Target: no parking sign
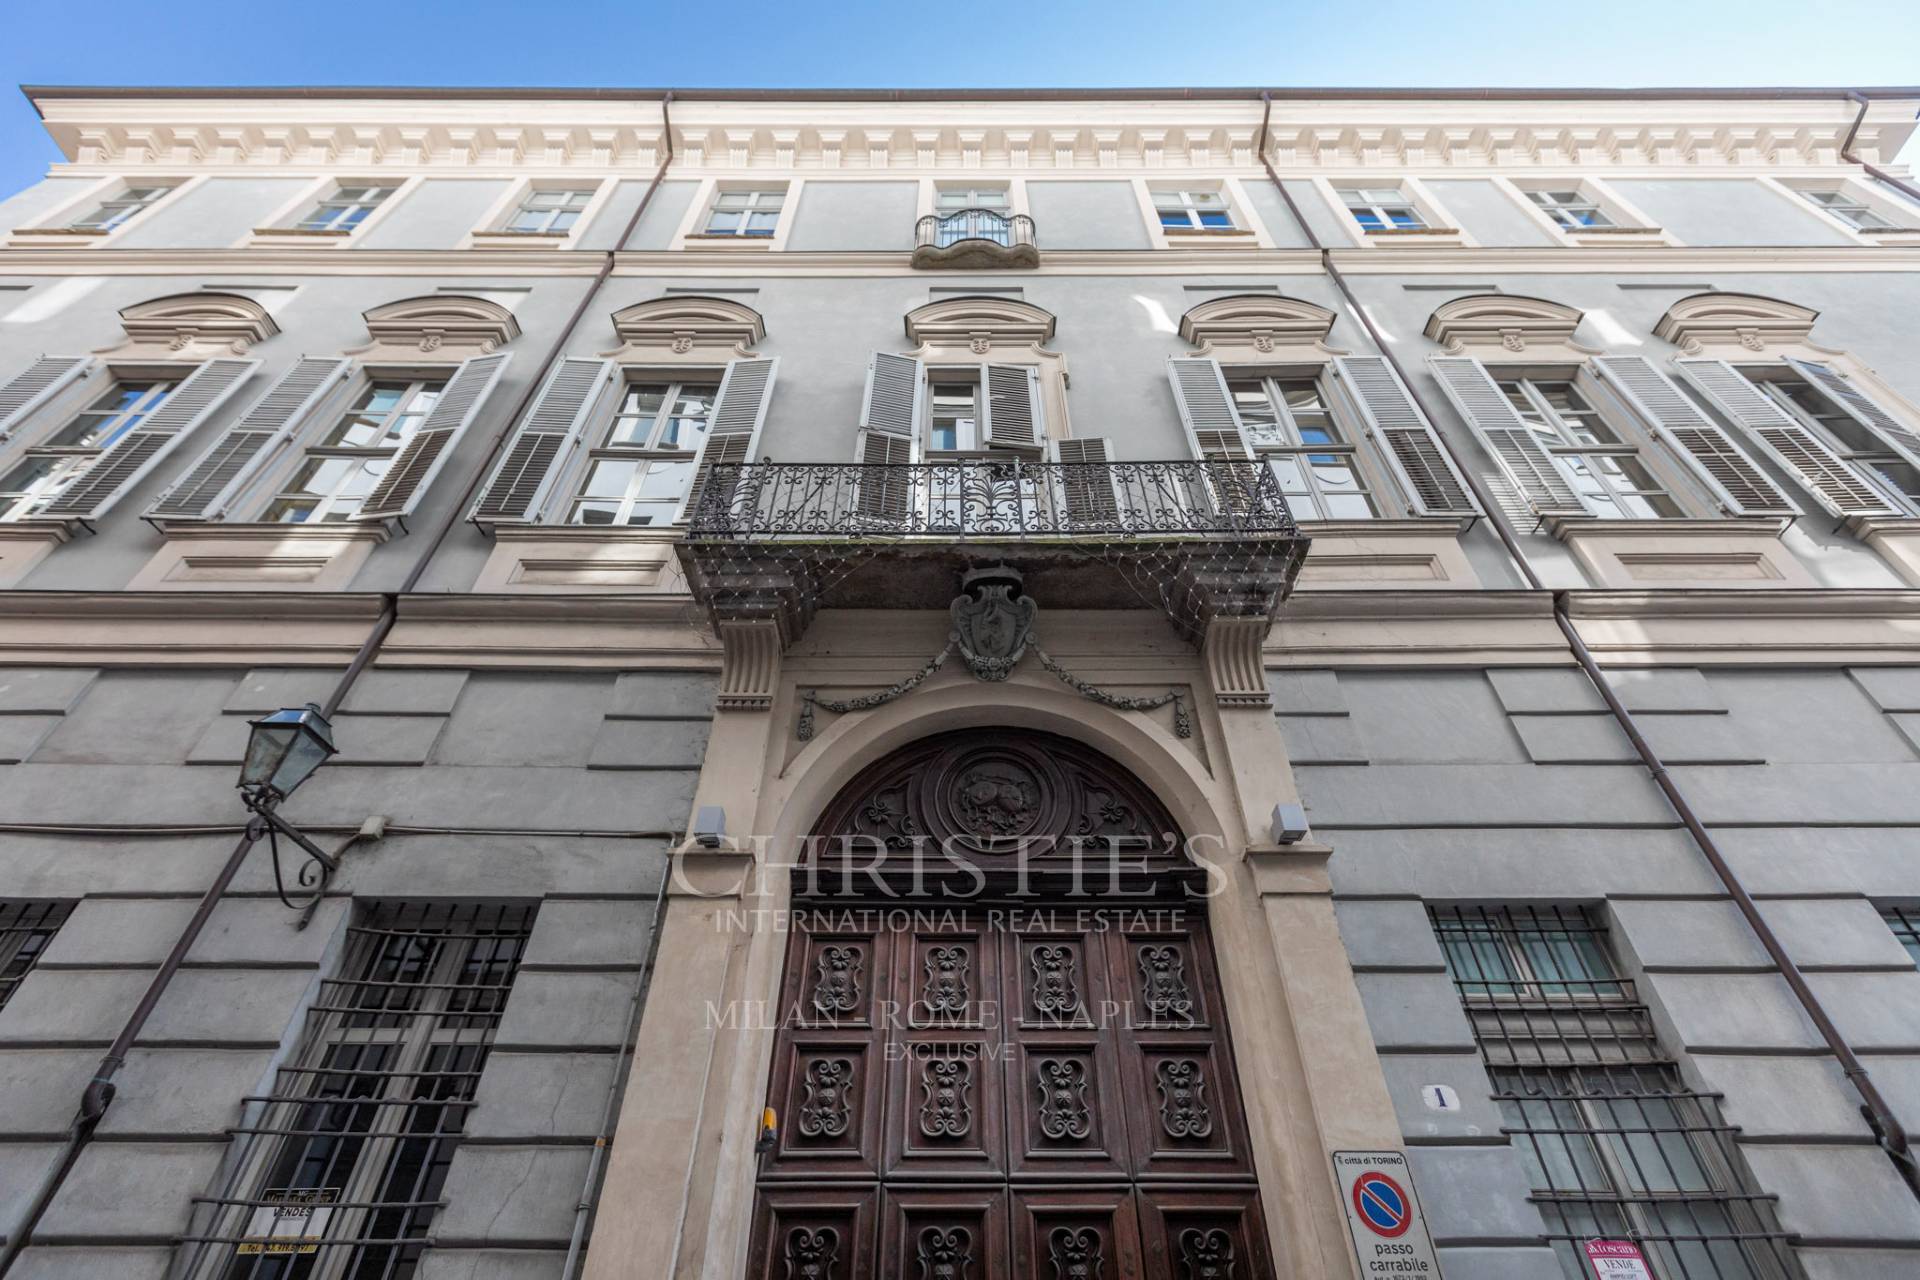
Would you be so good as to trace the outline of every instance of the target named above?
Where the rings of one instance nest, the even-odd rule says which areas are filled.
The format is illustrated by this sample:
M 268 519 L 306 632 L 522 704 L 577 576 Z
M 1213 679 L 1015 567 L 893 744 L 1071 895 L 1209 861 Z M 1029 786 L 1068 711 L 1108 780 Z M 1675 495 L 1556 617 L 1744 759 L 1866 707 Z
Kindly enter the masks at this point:
M 1441 1271 L 1416 1198 L 1404 1153 L 1388 1152 L 1335 1152 L 1333 1161 L 1362 1274 L 1368 1277 L 1441 1277 Z

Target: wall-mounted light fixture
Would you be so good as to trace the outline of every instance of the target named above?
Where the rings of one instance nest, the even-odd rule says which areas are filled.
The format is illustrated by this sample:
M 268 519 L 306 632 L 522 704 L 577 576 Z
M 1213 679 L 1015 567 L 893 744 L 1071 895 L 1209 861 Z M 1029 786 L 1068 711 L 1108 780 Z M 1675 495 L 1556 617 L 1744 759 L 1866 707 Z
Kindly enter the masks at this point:
M 338 866 L 337 856 L 328 854 L 275 812 L 276 808 L 336 752 L 330 724 L 318 704 L 309 703 L 303 708 L 285 708 L 250 722 L 250 735 L 238 782 L 245 805 L 267 825 L 277 893 L 285 906 L 298 910 L 310 907 L 325 891 Z M 285 835 L 309 856 L 295 877 L 298 888 L 312 891 L 308 902 L 297 902 L 289 898 L 282 873 L 277 838 Z

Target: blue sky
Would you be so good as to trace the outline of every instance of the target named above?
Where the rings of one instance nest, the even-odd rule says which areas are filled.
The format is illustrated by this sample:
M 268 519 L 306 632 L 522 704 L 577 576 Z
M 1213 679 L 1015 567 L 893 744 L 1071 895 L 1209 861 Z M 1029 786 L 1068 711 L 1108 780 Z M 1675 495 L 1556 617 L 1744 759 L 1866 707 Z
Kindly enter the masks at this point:
M 346 84 L 838 87 L 1186 85 L 1391 86 L 1534 85 L 1879 85 L 1920 83 L 1920 3 L 1908 0 L 1614 0 L 1579 7 L 1454 0 L 1442 4 L 1145 3 L 1140 0 L 1016 0 L 1012 3 L 771 3 L 749 0 L 697 5 L 597 0 L 403 0 L 328 8 L 271 0 L 94 0 L 77 7 L 12 0 L 0 45 L 0 84 Z M 0 91 L 0 194 L 31 184 L 57 155 L 23 98 Z

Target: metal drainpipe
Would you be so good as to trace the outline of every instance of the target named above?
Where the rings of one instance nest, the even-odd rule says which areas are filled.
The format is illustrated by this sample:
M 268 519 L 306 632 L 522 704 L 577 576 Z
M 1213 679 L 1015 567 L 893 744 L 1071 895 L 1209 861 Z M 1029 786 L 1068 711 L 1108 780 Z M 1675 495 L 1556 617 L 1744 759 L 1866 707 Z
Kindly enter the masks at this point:
M 1911 199 L 1920 201 L 1920 188 L 1877 167 L 1859 158 L 1851 149 L 1861 127 L 1872 100 L 1870 95 L 1850 90 L 1847 94 L 1848 100 L 1859 102 L 1859 110 L 1840 148 L 1841 159 L 1846 162 L 1859 165 L 1866 174 L 1884 184 L 1899 190 Z
M 1753 901 L 1744 884 L 1697 815 L 1679 785 L 1614 692 L 1568 614 L 1568 591 L 1553 592 L 1553 616 L 1575 659 L 1629 739 L 1641 761 L 1689 833 L 1818 1031 L 1863 1102 L 1862 1109 L 1879 1143 L 1895 1163 L 1911 1191 L 1920 1196 L 1908 1134 L 1865 1067 Z M 1328 249 L 1321 243 L 1271 164 L 1263 147 L 1259 155 L 1268 177 L 1358 321 L 1430 420 L 1439 420 L 1351 290 Z M 1478 500 L 1505 549 L 1532 590 L 1545 590 L 1492 496 L 1443 433 L 1434 434 Z M 1264 144 L 1268 121 L 1264 112 L 1259 139 Z
M 78 1111 L 70 1123 L 63 1150 L 33 1198 L 27 1213 L 0 1251 L 0 1278 L 9 1273 L 82 1151 L 88 1145 L 117 1092 L 113 1081 L 126 1055 L 265 827 L 259 819 L 250 820 L 227 860 L 83 1091 Z M 397 591 L 384 593 L 381 613 L 325 701 L 323 712 L 330 718 L 375 657 L 395 624 L 399 597 L 413 590 L 486 476 L 605 281 L 655 195 L 674 156 L 669 106 L 675 94 L 669 89 L 661 98 L 665 152 L 660 164 L 614 247 L 605 252 L 602 264 L 549 349 L 545 359 L 490 444 L 488 453 L 414 562 Z

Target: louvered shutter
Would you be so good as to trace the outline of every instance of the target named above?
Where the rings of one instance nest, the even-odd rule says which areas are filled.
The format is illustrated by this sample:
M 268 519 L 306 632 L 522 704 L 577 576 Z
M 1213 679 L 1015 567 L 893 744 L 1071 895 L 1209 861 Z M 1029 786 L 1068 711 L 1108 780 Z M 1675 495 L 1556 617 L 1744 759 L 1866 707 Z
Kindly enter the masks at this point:
M 716 396 L 710 428 L 697 460 L 693 477 L 677 518 L 687 520 L 696 512 L 714 466 L 744 464 L 753 459 L 767 412 L 779 362 L 777 358 L 730 361 Z
M 916 436 L 926 384 L 923 362 L 915 358 L 877 351 L 870 359 L 860 422 L 861 429 L 910 438 Z
M 1682 359 L 1675 362 L 1686 377 L 1706 395 L 1712 404 L 1753 438 L 1779 465 L 1791 472 L 1823 508 L 1838 517 L 1895 513 L 1893 505 L 1815 432 L 1763 394 L 1730 363 L 1713 359 Z
M 915 461 L 916 443 L 912 438 L 875 431 L 862 431 L 859 436 L 857 460 L 863 467 L 858 484 L 856 508 L 861 517 L 894 525 L 904 523 L 911 513 L 915 474 L 911 471 L 894 469 L 907 467 Z
M 986 365 L 983 372 L 986 392 L 986 437 L 989 444 L 998 447 L 1034 447 L 1044 441 L 1044 417 L 1040 402 L 1037 370 L 1029 366 Z
M 1682 461 L 1688 464 L 1730 515 L 1797 516 L 1798 510 L 1756 464 L 1671 381 L 1648 359 L 1638 356 L 1604 356 L 1593 361 L 1603 377 Z
M 445 466 L 459 440 L 482 411 L 511 356 L 503 353 L 470 358 L 457 368 L 419 429 L 400 451 L 362 505 L 355 519 L 364 522 L 404 517 L 411 514 L 440 470 Z
M 1379 452 L 1397 477 L 1416 516 L 1472 516 L 1480 513 L 1467 485 L 1457 471 L 1434 430 L 1389 362 L 1381 357 L 1348 357 L 1335 360 L 1335 367 L 1379 447 Z
M 282 442 L 292 437 L 336 384 L 350 373 L 352 361 L 338 358 L 302 358 L 245 412 L 238 424 L 223 435 L 146 513 L 148 518 L 179 521 L 210 520 L 223 514 L 227 506 Z
M 1519 415 L 1485 367 L 1474 358 L 1434 356 L 1428 360 L 1445 394 L 1537 516 L 1590 514 L 1541 441 Z
M 1920 435 L 1873 399 L 1853 382 L 1825 364 L 1788 358 L 1787 363 L 1811 382 L 1865 429 L 1911 465 L 1920 469 Z
M 47 518 L 90 519 L 103 516 L 115 503 L 233 395 L 259 364 L 256 360 L 216 359 L 205 362 L 171 391 L 157 408 L 98 457 L 96 461 L 42 511 Z
M 1112 529 L 1119 520 L 1119 505 L 1109 461 L 1108 440 L 1098 437 L 1057 440 L 1053 446 L 1055 459 L 1059 464 L 1059 498 L 1068 532 Z
M 0 442 L 5 442 L 37 410 L 73 381 L 87 374 L 93 363 L 90 358 L 78 356 L 41 356 L 24 371 L 0 387 Z
M 1252 456 L 1223 372 L 1216 361 L 1204 358 L 1173 357 L 1168 360 L 1168 372 L 1178 410 L 1194 456 L 1201 459 L 1246 458 Z
M 535 520 L 543 508 L 551 486 L 586 429 L 587 421 L 603 391 L 618 371 L 610 360 L 569 358 L 558 363 L 515 434 L 469 517 L 478 524 L 526 523 Z

